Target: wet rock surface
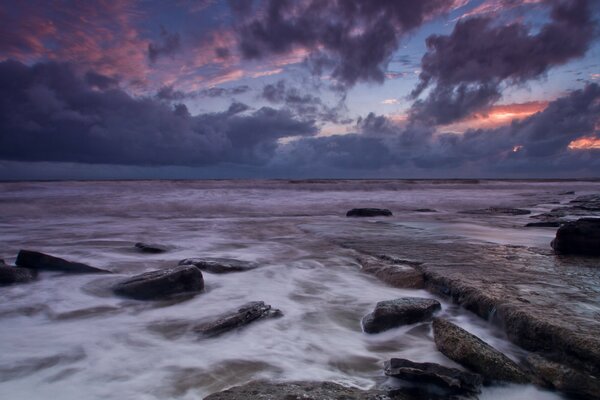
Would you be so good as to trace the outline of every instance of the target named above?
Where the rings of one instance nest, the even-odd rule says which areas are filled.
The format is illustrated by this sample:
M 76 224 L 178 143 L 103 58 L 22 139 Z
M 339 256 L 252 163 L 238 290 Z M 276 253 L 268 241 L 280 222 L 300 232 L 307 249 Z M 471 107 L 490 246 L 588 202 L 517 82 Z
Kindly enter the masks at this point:
M 114 293 L 120 296 L 141 300 L 147 300 L 158 299 L 175 294 L 201 291 L 204 287 L 204 283 L 202 274 L 200 270 L 193 266 L 177 266 L 177 267 L 143 273 L 117 283 L 113 288 Z
M 555 239 L 552 242 L 552 247 L 557 253 L 564 254 L 587 255 L 596 256 L 600 256 L 600 218 L 582 218 L 575 221 L 566 223 L 558 229 Z
M 29 282 L 35 279 L 37 274 L 33 271 L 29 269 L 25 268 L 11 266 L 7 265 L 2 262 L 0 265 L 0 285 L 9 285 L 17 283 L 24 283 Z
M 559 220 L 565 222 L 568 218 L 580 216 L 583 217 L 591 217 L 593 216 L 600 217 L 600 194 L 593 194 L 576 197 L 578 198 L 572 200 L 566 205 L 552 209 L 551 211 L 532 216 L 532 218 L 543 220 Z
M 210 337 L 217 336 L 225 333 L 245 326 L 255 321 L 270 318 L 278 318 L 284 315 L 279 309 L 275 309 L 261 301 L 253 301 L 245 304 L 235 311 L 223 314 L 212 320 L 195 325 L 192 329 L 194 333 Z
M 211 273 L 220 274 L 236 272 L 242 272 L 254 269 L 260 267 L 256 263 L 234 259 L 226 258 L 189 258 L 180 261 L 178 265 L 192 265 L 203 271 Z
M 39 252 L 26 250 L 20 250 L 17 257 L 16 264 L 17 266 L 36 270 L 42 270 L 55 271 L 69 273 L 110 273 L 110 271 L 104 270 L 81 263 L 68 261 L 64 259 Z
M 153 244 L 141 242 L 137 242 L 134 246 L 137 250 L 143 253 L 157 254 L 167 252 L 168 250 L 166 247 L 158 244 Z
M 468 210 L 462 211 L 460 212 L 465 214 L 486 215 L 496 215 L 494 214 L 503 215 L 511 215 L 515 216 L 520 215 L 526 215 L 531 214 L 531 211 L 524 209 L 515 208 L 499 207 L 492 207 L 484 209 Z
M 356 208 L 349 210 L 346 214 L 347 217 L 365 217 L 386 216 L 392 216 L 392 212 L 388 209 L 372 208 Z
M 434 384 L 454 394 L 469 393 L 479 393 L 484 379 L 479 375 L 453 368 L 446 367 L 433 363 L 417 363 L 405 359 L 394 358 L 385 362 L 384 369 L 385 375 L 413 382 L 429 384 Z
M 359 257 L 358 261 L 361 265 L 363 271 L 372 275 L 394 287 L 401 288 L 413 288 L 418 289 L 423 288 L 424 285 L 423 274 L 412 266 L 405 263 L 390 261 L 392 260 L 382 260 L 378 258 L 364 256 L 366 257 Z
M 528 223 L 524 226 L 526 227 L 560 227 L 562 222 L 558 221 L 544 221 L 542 222 L 535 222 Z
M 377 333 L 397 327 L 402 325 L 411 324 L 427 320 L 437 311 L 441 309 L 440 303 L 433 299 L 410 297 L 406 297 L 393 300 L 384 301 L 377 303 L 374 311 L 366 315 L 362 320 L 363 329 L 367 333 Z
M 454 324 L 445 320 L 437 318 L 433 322 L 434 339 L 438 350 L 449 358 L 462 365 L 482 375 L 488 381 L 503 381 L 519 383 L 526 383 L 530 381 L 526 374 L 518 365 L 503 354 L 486 343 L 477 337 Z

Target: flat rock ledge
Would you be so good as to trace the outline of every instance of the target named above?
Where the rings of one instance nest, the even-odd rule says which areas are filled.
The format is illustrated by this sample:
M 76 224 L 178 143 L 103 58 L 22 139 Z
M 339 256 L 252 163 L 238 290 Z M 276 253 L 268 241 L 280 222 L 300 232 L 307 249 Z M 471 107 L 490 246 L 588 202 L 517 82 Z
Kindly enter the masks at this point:
M 531 381 L 527 375 L 518 365 L 503 354 L 486 343 L 479 338 L 454 324 L 446 320 L 435 318 L 433 324 L 434 340 L 439 351 L 449 358 L 471 370 L 481 374 L 487 382 L 498 381 L 502 381 L 518 383 L 527 383 Z
M 560 227 L 557 231 L 556 236 L 551 244 L 556 253 L 563 254 L 585 255 L 592 256 L 600 256 L 600 218 L 581 218 L 576 221 L 569 222 Z
M 449 394 L 472 394 L 480 392 L 480 388 L 483 382 L 483 378 L 479 375 L 453 368 L 446 367 L 433 363 L 418 363 L 403 359 L 394 358 L 385 362 L 384 367 L 385 375 L 405 380 L 414 383 L 433 384 L 449 392 Z
M 364 256 L 357 259 L 361 266 L 363 271 L 376 277 L 380 280 L 396 288 L 409 288 L 420 289 L 424 287 L 424 283 L 423 274 L 412 266 L 403 263 L 383 260 L 373 257 Z
M 349 210 L 346 214 L 347 217 L 366 217 L 387 216 L 392 216 L 392 212 L 388 209 L 372 208 L 356 208 Z
M 64 259 L 39 252 L 27 250 L 20 250 L 17 257 L 16 264 L 17 266 L 36 270 L 44 270 L 71 273 L 111 273 L 110 271 L 104 270 L 81 263 L 68 261 Z
M 271 318 L 278 318 L 284 315 L 279 309 L 275 309 L 261 301 L 253 301 L 245 304 L 235 311 L 218 316 L 216 319 L 195 325 L 193 329 L 194 333 L 199 334 L 203 336 L 212 337 L 220 335 L 229 331 L 243 327 L 255 321 Z
M 145 253 L 154 254 L 158 254 L 167 252 L 168 250 L 167 248 L 161 245 L 141 242 L 137 242 L 134 246 L 138 251 Z
M 356 388 L 345 387 L 332 382 L 297 382 L 277 383 L 262 381 L 255 381 L 247 384 L 209 395 L 203 400 L 247 400 L 251 399 L 270 400 L 395 400 L 407 400 L 411 399 L 402 395 L 395 395 L 391 398 L 385 391 L 373 390 L 364 391 Z
M 192 265 L 205 272 L 217 274 L 221 274 L 237 272 L 242 272 L 254 269 L 260 267 L 256 263 L 234 259 L 226 258 L 189 258 L 180 261 L 178 265 Z
M 491 208 L 482 209 L 468 210 L 459 212 L 465 214 L 486 215 L 510 215 L 514 216 L 531 214 L 530 210 L 516 208 L 496 207 L 489 207 Z
M 149 300 L 158 299 L 175 294 L 194 292 L 200 292 L 204 287 L 204 283 L 202 274 L 200 270 L 193 266 L 177 266 L 177 267 L 154 271 L 141 274 L 117 283 L 113 288 L 113 292 L 120 296 L 141 300 Z
M 406 297 L 393 300 L 382 301 L 377 304 L 373 312 L 366 315 L 362 320 L 362 324 L 364 332 L 369 333 L 379 333 L 399 326 L 421 322 L 431 318 L 435 312 L 441 309 L 441 305 L 437 300 L 424 298 L 410 297 Z

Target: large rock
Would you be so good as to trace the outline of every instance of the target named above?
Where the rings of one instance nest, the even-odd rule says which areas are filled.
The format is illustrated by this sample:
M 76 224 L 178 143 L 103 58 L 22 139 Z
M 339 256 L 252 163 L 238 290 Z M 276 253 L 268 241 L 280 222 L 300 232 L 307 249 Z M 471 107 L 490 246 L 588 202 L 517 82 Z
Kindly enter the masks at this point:
M 382 281 L 385 282 L 394 287 L 401 288 L 423 288 L 424 284 L 423 274 L 412 266 L 402 263 L 384 260 L 373 257 L 367 257 L 366 256 L 358 258 L 358 261 L 361 265 L 364 272 L 371 274 L 375 276 Z
M 219 274 L 235 272 L 242 272 L 254 269 L 258 267 L 258 264 L 252 262 L 226 258 L 190 258 L 179 261 L 179 265 L 192 265 L 203 271 L 211 273 Z
M 526 362 L 532 372 L 545 384 L 558 390 L 579 398 L 586 399 L 600 399 L 600 379 L 592 375 L 549 360 L 536 354 L 531 354 L 527 357 Z
M 377 333 L 403 325 L 417 323 L 431 318 L 434 312 L 441 309 L 440 303 L 433 299 L 410 297 L 379 302 L 372 313 L 367 314 L 362 320 L 363 329 L 367 333 Z
M 273 308 L 261 301 L 253 301 L 245 304 L 235 311 L 223 314 L 214 319 L 194 326 L 193 330 L 195 333 L 210 337 L 219 335 L 227 332 L 247 325 L 257 320 L 269 318 L 277 318 L 283 315 L 281 311 Z
M 479 375 L 453 368 L 446 367 L 433 363 L 418 363 L 403 359 L 393 358 L 384 364 L 384 371 L 387 376 L 398 378 L 412 382 L 430 384 L 434 384 L 454 394 L 471 393 L 479 393 L 484 379 Z
M 392 216 L 392 212 L 387 209 L 371 208 L 356 208 L 349 210 L 346 214 L 347 217 L 365 217 L 386 216 Z
M 16 265 L 21 267 L 38 270 L 43 270 L 56 271 L 70 273 L 110 273 L 110 271 L 104 270 L 81 263 L 68 261 L 64 259 L 45 254 L 40 252 L 25 250 L 20 250 L 17 257 Z
M 204 283 L 202 274 L 200 270 L 193 266 L 177 266 L 177 267 L 143 273 L 118 283 L 113 288 L 114 293 L 121 296 L 142 300 L 149 300 L 161 298 L 170 295 L 189 292 L 196 292 L 201 291 L 204 287 Z
M 35 279 L 36 275 L 35 271 L 25 268 L 9 266 L 2 262 L 0 265 L 0 285 L 8 285 L 16 283 L 24 283 L 29 282 Z
M 152 244 L 140 242 L 136 243 L 135 243 L 134 247 L 141 252 L 153 254 L 157 254 L 166 252 L 167 248 L 163 246 L 156 244 Z
M 591 255 L 596 256 L 600 255 L 600 218 L 582 218 L 575 221 L 566 223 L 557 230 L 556 236 L 551 244 L 556 253 L 567 254 Z
M 365 391 L 355 388 L 346 387 L 330 382 L 302 382 L 274 383 L 261 381 L 257 381 L 209 395 L 203 400 L 249 400 L 253 399 L 268 400 L 392 400 L 384 391 L 373 390 Z M 396 400 L 404 400 L 409 398 L 400 395 L 392 397 Z
M 488 381 L 505 381 L 519 383 L 528 383 L 530 380 L 523 370 L 514 362 L 504 355 L 477 337 L 454 324 L 446 320 L 436 318 L 433 322 L 434 339 L 438 350 L 449 358 L 466 367 L 482 375 Z

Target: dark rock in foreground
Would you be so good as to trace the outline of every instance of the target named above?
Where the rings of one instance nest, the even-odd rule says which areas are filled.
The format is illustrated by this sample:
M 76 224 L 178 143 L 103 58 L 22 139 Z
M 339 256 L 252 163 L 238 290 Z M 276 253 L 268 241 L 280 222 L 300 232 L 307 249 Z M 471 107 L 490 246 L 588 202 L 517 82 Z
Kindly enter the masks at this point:
M 371 208 L 356 208 L 349 210 L 346 214 L 347 217 L 365 217 L 386 216 L 392 216 L 392 212 L 387 209 Z
M 469 214 L 484 215 L 492 215 L 496 214 L 505 215 L 527 215 L 531 213 L 531 211 L 523 209 L 514 208 L 496 207 L 489 207 L 491 208 L 482 209 L 461 211 L 461 213 Z
M 170 295 L 189 292 L 196 292 L 201 291 L 204 287 L 204 283 L 202 274 L 200 270 L 193 266 L 177 266 L 177 267 L 143 273 L 123 281 L 113 287 L 114 293 L 121 296 L 142 300 L 149 300 L 161 298 Z
M 283 316 L 282 311 L 275 309 L 261 301 L 253 301 L 245 304 L 235 311 L 221 315 L 214 320 L 199 324 L 193 327 L 193 331 L 204 336 L 216 336 L 235 329 L 242 327 L 260 319 L 273 318 L 277 318 Z
M 392 358 L 384 364 L 384 371 L 387 376 L 403 379 L 412 382 L 416 382 L 428 384 L 434 384 L 456 394 L 465 393 L 478 393 L 483 382 L 483 378 L 479 375 L 453 368 L 446 367 L 433 363 L 418 363 L 403 359 Z
M 203 400 L 248 400 L 252 399 L 271 400 L 392 400 L 384 391 L 373 390 L 365 391 L 359 389 L 346 387 L 330 382 L 301 382 L 273 383 L 261 381 L 257 381 L 209 395 Z M 401 400 L 408 400 L 408 398 L 401 395 L 395 395 L 392 399 Z
M 535 222 L 528 223 L 524 226 L 526 227 L 560 227 L 561 223 L 560 221 L 544 221 L 542 222 Z
M 141 252 L 147 253 L 156 254 L 167 252 L 167 248 L 157 244 L 151 244 L 140 242 L 134 244 L 135 248 Z
M 440 303 L 434 299 L 407 297 L 398 299 L 379 302 L 372 313 L 367 314 L 362 320 L 363 329 L 367 333 L 377 333 L 403 325 L 417 323 L 431 318 L 434 312 L 441 309 Z
M 392 261 L 388 262 L 370 257 L 360 257 L 358 260 L 361 265 L 364 272 L 371 274 L 375 276 L 382 281 L 394 287 L 401 288 L 414 288 L 418 289 L 424 286 L 423 274 L 412 266 Z
M 526 361 L 531 370 L 544 384 L 575 397 L 589 399 L 600 399 L 600 379 L 589 374 L 546 359 L 536 354 L 530 354 Z
M 0 265 L 0 285 L 8 285 L 18 283 L 24 283 L 29 282 L 35 279 L 36 277 L 35 271 L 25 268 L 9 266 L 2 262 Z
M 190 258 L 179 261 L 179 265 L 192 265 L 203 271 L 211 273 L 219 274 L 235 272 L 241 272 L 251 270 L 256 268 L 260 265 L 252 262 L 225 258 Z
M 482 375 L 488 381 L 503 381 L 519 383 L 528 383 L 530 380 L 524 372 L 518 365 L 503 354 L 492 347 L 477 337 L 454 324 L 448 321 L 441 319 L 434 319 L 433 323 L 434 339 L 438 350 L 449 358 L 462 365 Z
M 110 271 L 104 270 L 81 263 L 68 261 L 64 259 L 38 252 L 26 250 L 20 250 L 17 257 L 16 265 L 21 267 L 38 270 L 43 270 L 56 271 L 70 273 L 110 273 Z
M 575 221 L 569 222 L 559 228 L 554 239 L 551 244 L 554 250 L 559 253 L 564 254 L 594 255 L 595 256 L 600 255 L 600 218 L 582 218 Z

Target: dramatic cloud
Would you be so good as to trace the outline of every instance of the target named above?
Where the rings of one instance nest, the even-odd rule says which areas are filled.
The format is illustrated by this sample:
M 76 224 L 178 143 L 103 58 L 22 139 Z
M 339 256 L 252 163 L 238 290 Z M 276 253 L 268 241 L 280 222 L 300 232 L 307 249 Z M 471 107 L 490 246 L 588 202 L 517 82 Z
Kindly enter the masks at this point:
M 501 86 L 519 84 L 544 75 L 549 69 L 585 54 L 597 33 L 587 0 L 546 0 L 552 7 L 549 21 L 536 33 L 532 33 L 528 27 L 520 22 L 503 25 L 497 25 L 492 17 L 475 17 L 458 20 L 451 35 L 433 35 L 427 38 L 427 52 L 422 58 L 419 84 L 412 94 L 415 98 L 432 85 L 431 91 L 425 100 L 417 101 L 413 108 L 413 117 L 431 121 L 436 124 L 446 124 L 462 118 L 473 112 L 490 106 L 502 97 Z
M 193 99 L 201 97 L 207 97 L 212 98 L 241 95 L 251 90 L 248 85 L 240 85 L 229 88 L 217 87 L 213 87 L 194 92 L 186 93 L 182 91 L 174 89 L 174 86 L 165 86 L 159 89 L 156 95 L 158 99 L 170 101 L 181 101 L 185 99 Z
M 151 62 L 155 62 L 159 57 L 172 55 L 181 49 L 181 41 L 179 33 L 171 33 L 167 31 L 164 27 L 161 27 L 160 36 L 160 43 L 150 43 L 148 46 L 148 57 Z
M 256 59 L 275 54 L 280 55 L 299 49 L 309 50 L 308 60 L 315 73 L 330 71 L 333 78 L 343 85 L 350 86 L 359 81 L 381 82 L 385 79 L 386 68 L 403 35 L 421 25 L 425 21 L 445 13 L 466 2 L 458 0 L 453 1 L 443 0 L 397 0 L 393 1 L 383 0 L 353 1 L 337 0 L 329 1 L 313 0 L 297 2 L 286 0 L 267 0 L 261 4 L 261 11 L 258 18 L 247 18 L 254 13 L 249 9 L 251 2 L 231 2 L 235 13 L 243 19 L 238 28 L 241 53 L 245 58 Z
M 266 107 L 252 112 L 244 104 L 234 103 L 224 112 L 191 116 L 185 105 L 179 104 L 173 108 L 162 102 L 149 98 L 135 98 L 120 90 L 108 87 L 105 91 L 97 84 L 92 85 L 78 77 L 75 71 L 66 64 L 52 63 L 37 64 L 30 67 L 14 61 L 0 62 L 0 159 L 27 161 L 48 161 L 140 165 L 186 165 L 193 166 L 223 163 L 252 164 L 263 164 L 271 159 L 278 145 L 278 140 L 282 137 L 315 135 L 316 131 L 313 121 L 295 119 L 290 112 Z

